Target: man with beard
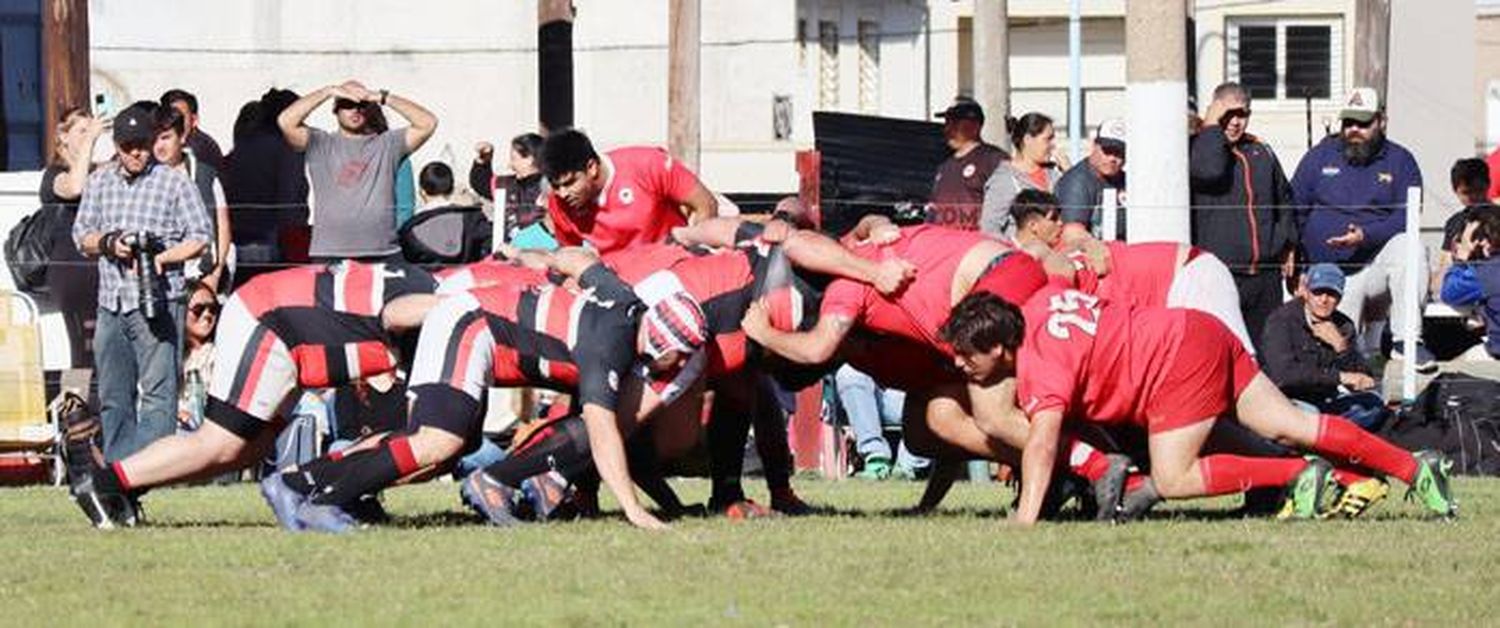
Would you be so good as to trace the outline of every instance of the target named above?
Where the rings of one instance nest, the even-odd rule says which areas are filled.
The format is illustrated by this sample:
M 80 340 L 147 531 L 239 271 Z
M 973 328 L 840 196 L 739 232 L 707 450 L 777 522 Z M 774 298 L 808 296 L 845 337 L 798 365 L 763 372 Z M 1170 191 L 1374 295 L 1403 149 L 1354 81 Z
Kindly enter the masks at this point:
M 1416 233 L 1405 233 L 1406 189 L 1423 184 L 1418 164 L 1408 150 L 1385 137 L 1386 120 L 1375 89 L 1362 87 L 1352 90 L 1341 112 L 1341 132 L 1317 144 L 1301 161 L 1291 182 L 1298 230 L 1309 263 L 1334 263 L 1344 268 L 1348 278 L 1340 310 L 1354 320 L 1364 338 L 1362 344 L 1367 353 L 1379 344 L 1370 342 L 1362 315 L 1368 300 L 1389 296 L 1391 302 L 1390 321 L 1395 343 L 1392 358 L 1401 358 L 1407 317 L 1418 315 L 1426 293 L 1409 294 L 1405 286 L 1407 246 L 1421 246 Z M 1416 362 L 1419 372 L 1437 368 L 1434 358 L 1417 337 Z M 1426 254 L 1419 255 L 1419 277 L 1427 277 Z

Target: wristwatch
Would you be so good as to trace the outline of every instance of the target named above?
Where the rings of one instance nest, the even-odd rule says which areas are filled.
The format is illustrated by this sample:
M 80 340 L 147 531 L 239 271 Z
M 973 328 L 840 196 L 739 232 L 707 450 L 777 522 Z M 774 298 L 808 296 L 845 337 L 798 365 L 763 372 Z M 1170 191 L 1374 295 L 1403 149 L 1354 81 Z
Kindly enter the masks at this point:
M 390 93 L 388 89 L 382 89 L 378 91 L 380 95 L 379 103 L 381 106 L 385 106 L 387 102 L 387 99 Z

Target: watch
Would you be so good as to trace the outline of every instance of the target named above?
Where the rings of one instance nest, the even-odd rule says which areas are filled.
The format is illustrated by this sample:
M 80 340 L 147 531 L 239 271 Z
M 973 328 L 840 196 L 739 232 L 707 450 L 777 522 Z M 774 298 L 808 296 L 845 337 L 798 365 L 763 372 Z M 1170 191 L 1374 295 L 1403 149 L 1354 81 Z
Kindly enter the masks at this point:
M 390 93 L 388 89 L 382 89 L 378 91 L 380 95 L 379 104 L 385 106 L 387 102 L 387 99 Z

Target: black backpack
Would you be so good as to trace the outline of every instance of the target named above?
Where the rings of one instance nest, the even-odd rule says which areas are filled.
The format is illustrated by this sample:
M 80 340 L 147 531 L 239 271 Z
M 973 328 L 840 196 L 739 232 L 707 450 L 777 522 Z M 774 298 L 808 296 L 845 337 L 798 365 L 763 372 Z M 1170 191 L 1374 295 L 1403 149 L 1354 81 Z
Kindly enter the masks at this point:
M 1396 444 L 1412 451 L 1427 449 L 1440 451 L 1453 460 L 1455 474 L 1500 476 L 1500 382 L 1456 373 L 1446 373 L 1434 379 L 1418 397 L 1411 409 L 1403 413 L 1383 430 L 1381 435 Z
M 47 273 L 54 244 L 58 237 L 68 237 L 74 219 L 68 208 L 57 205 L 45 205 L 16 223 L 10 232 L 4 247 L 5 258 L 17 290 L 33 294 L 45 292 Z
M 479 261 L 491 252 L 492 234 L 492 223 L 478 206 L 448 206 L 422 212 L 403 225 L 399 231 L 399 238 L 404 257 L 410 262 L 418 264 L 459 264 Z

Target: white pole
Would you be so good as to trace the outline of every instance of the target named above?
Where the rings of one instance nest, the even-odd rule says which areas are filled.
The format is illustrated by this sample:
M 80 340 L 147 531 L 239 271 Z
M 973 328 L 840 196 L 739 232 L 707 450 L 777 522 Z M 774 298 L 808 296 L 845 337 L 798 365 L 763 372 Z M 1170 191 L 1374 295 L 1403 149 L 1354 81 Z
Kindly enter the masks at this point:
M 1071 0 L 1070 5 L 1069 30 L 1069 69 L 1070 73 L 1068 97 L 1069 129 L 1069 157 L 1071 163 L 1078 163 L 1082 158 L 1082 139 L 1085 134 L 1083 118 L 1083 109 L 1081 81 L 1082 67 L 1082 53 L 1081 10 L 1082 0 Z
M 1405 291 L 1407 298 L 1395 307 L 1406 308 L 1407 315 L 1404 320 L 1403 329 L 1399 330 L 1403 338 L 1402 391 L 1403 402 L 1409 404 L 1415 400 L 1417 392 L 1416 356 L 1416 344 L 1423 311 L 1420 286 L 1428 278 L 1420 276 L 1421 258 L 1424 252 L 1420 236 L 1420 213 L 1422 202 L 1422 188 L 1412 185 L 1407 192 L 1406 219 L 1406 232 L 1409 244 L 1406 253 Z
M 1128 151 L 1134 158 L 1129 161 L 1129 197 L 1131 218 L 1126 236 L 1129 241 L 1172 241 L 1186 243 L 1190 241 L 1187 129 L 1186 36 L 1185 30 L 1186 0 L 1138 0 L 1126 2 L 1126 88 Z
M 1101 209 L 1102 213 L 1100 227 L 1103 240 L 1110 241 L 1117 240 L 1119 236 L 1117 228 L 1119 207 L 1118 198 L 1118 190 L 1114 188 L 1105 188 L 1102 193 Z

